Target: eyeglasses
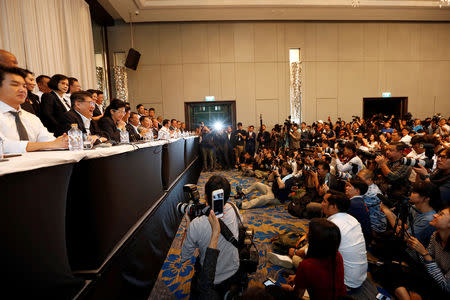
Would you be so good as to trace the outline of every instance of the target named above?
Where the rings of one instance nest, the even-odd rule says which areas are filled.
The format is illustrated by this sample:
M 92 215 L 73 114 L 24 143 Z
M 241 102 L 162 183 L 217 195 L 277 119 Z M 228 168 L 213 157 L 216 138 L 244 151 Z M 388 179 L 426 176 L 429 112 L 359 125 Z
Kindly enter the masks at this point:
M 126 113 L 125 110 L 118 110 L 112 109 L 113 111 L 121 114 L 125 114 Z
M 95 102 L 91 101 L 79 101 L 82 102 L 87 103 L 91 106 L 95 106 Z

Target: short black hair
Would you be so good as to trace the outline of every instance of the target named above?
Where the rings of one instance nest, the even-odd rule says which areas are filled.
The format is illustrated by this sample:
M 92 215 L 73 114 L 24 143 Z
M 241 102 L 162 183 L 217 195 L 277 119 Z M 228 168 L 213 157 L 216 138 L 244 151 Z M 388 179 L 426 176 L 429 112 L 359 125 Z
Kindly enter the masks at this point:
M 125 108 L 126 107 L 125 102 L 119 99 L 114 99 L 112 100 L 111 100 L 110 104 L 106 109 L 103 117 L 101 118 L 107 117 L 111 117 L 111 110 L 117 110 L 123 107 Z
M 322 169 L 327 170 L 329 172 L 330 172 L 330 168 L 329 163 L 328 163 L 325 161 L 318 160 L 317 165 L 317 167 L 322 166 Z
M 172 123 L 174 121 L 178 121 L 175 119 L 171 119 L 170 122 Z
M 60 74 L 56 74 L 54 75 L 53 75 L 48 83 L 48 87 L 53 90 L 55 91 L 58 90 L 58 83 L 63 80 L 68 80 L 68 77 L 64 75 Z
M 38 83 L 42 83 L 42 82 L 44 78 L 51 79 L 49 76 L 45 75 L 40 75 L 36 78 L 36 82 Z
M 408 148 L 408 146 L 403 142 L 391 142 L 390 144 L 391 146 L 395 146 L 397 151 L 403 152 L 404 150 Z
M 355 143 L 351 142 L 347 142 L 346 144 L 345 142 L 344 148 L 348 148 L 346 149 L 353 151 L 351 152 L 356 153 L 356 147 Z
M 368 186 L 364 181 L 359 178 L 355 177 L 356 178 L 351 178 L 349 182 L 353 187 L 359 190 L 360 194 L 360 195 L 364 195 L 367 191 L 368 190 Z
M 28 74 L 34 75 L 32 71 L 31 73 L 31 71 L 27 69 L 21 68 L 21 70 L 24 74 L 23 78 L 24 76 L 24 78 L 28 75 L 30 75 Z
M 139 121 L 139 122 L 143 122 L 141 121 L 145 120 L 145 118 L 149 118 L 149 116 L 140 116 Z M 130 116 L 131 118 L 131 115 Z
M 164 126 L 170 122 L 168 119 L 164 119 L 162 123 L 163 127 Z
M 206 199 L 209 206 L 211 206 L 212 200 L 212 195 L 213 191 L 220 189 L 223 189 L 224 193 L 224 202 L 225 202 L 229 199 L 231 188 L 229 181 L 224 177 L 220 175 L 214 175 L 209 178 L 209 179 L 205 185 L 205 189 Z
M 97 95 L 105 94 L 104 93 L 104 92 L 100 90 L 96 90 Z
M 238 128 L 240 126 L 242 126 L 242 124 L 243 123 L 239 122 L 237 124 Z
M 328 189 L 327 194 L 331 194 L 330 195 L 327 200 L 330 205 L 335 205 L 340 212 L 347 212 L 349 208 L 350 204 L 350 200 L 345 194 L 345 193 L 333 190 L 329 190 Z
M 416 181 L 412 187 L 412 192 L 418 193 L 420 196 L 429 198 L 429 205 L 436 211 L 443 209 L 445 207 L 442 202 L 439 189 L 433 183 L 425 181 Z
M 1 87 L 4 80 L 6 74 L 13 74 L 17 75 L 21 77 L 25 80 L 25 78 L 23 72 L 20 68 L 11 68 L 1 67 L 0 65 L 0 87 Z
M 138 104 L 136 107 L 137 110 L 139 110 L 139 108 L 143 106 L 143 104 Z
M 410 143 L 411 145 L 422 144 L 424 141 L 424 137 L 420 135 L 416 135 L 412 137 Z
M 89 89 L 86 91 L 92 94 L 94 94 L 94 93 L 98 95 L 97 90 L 93 89 Z
M 78 79 L 74 77 L 70 77 L 68 78 L 69 86 L 73 85 L 74 82 L 78 82 Z
M 152 107 L 148 109 L 150 110 L 148 111 L 154 111 L 156 110 Z
M 70 96 L 71 104 L 72 109 L 77 101 L 78 101 L 82 102 L 86 100 L 84 99 L 87 97 L 92 97 L 92 95 L 90 92 L 86 91 L 77 91 L 79 92 L 75 92 Z

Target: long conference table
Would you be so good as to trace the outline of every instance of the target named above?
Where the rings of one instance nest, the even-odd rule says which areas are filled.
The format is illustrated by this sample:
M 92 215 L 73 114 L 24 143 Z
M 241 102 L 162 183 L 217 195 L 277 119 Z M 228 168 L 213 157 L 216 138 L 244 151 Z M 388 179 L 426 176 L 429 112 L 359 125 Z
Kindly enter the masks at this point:
M 182 218 L 176 209 L 176 204 L 183 200 L 183 184 L 196 183 L 200 172 L 200 164 L 198 158 L 198 137 L 188 137 L 174 140 L 122 145 L 81 151 L 41 151 L 10 158 L 0 163 L 0 223 L 2 243 L 0 248 L 1 258 L 1 268 L 6 276 L 3 292 L 11 291 L 16 298 L 27 297 L 53 299 L 119 299 L 123 297 L 139 299 L 148 296 Z

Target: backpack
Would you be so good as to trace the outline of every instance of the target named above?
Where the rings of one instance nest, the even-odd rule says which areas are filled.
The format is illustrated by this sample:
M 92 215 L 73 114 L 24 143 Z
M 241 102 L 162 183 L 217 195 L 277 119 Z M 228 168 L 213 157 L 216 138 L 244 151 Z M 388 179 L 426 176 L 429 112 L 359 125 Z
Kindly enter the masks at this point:
M 278 234 L 271 238 L 272 247 L 272 251 L 278 254 L 283 255 L 289 255 L 289 248 L 299 248 L 303 247 L 306 243 L 306 235 L 304 232 L 296 231 L 289 231 L 282 233 Z

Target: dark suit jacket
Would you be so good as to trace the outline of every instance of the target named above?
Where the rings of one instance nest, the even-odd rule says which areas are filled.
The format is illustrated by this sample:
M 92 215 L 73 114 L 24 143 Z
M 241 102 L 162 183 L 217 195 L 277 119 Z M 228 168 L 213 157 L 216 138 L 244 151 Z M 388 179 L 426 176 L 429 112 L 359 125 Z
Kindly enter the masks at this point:
M 98 120 L 98 125 L 102 135 L 112 141 L 114 141 L 118 143 L 120 142 L 120 131 L 111 117 L 104 116 Z
M 21 108 L 39 117 L 40 107 L 39 101 L 39 97 L 29 91 L 28 92 L 27 97 L 25 102 L 22 105 L 21 103 Z
M 57 132 L 63 122 L 63 116 L 67 111 L 65 107 L 61 102 L 59 98 L 56 93 L 53 91 L 49 93 L 44 93 L 41 98 L 40 113 L 40 117 L 42 122 L 47 128 L 50 132 L 55 133 Z
M 129 138 L 130 142 L 135 142 L 143 139 L 142 138 L 140 135 L 134 128 L 131 124 L 127 123 L 126 126 L 126 130 L 127 130 L 129 134 Z
M 57 136 L 61 135 L 65 133 L 71 129 L 71 124 L 77 124 L 79 129 L 84 133 L 86 133 L 87 132 L 82 119 L 81 117 L 75 110 L 71 109 L 70 111 L 66 112 L 63 116 L 63 121 L 59 127 L 56 134 Z M 90 127 L 89 130 L 92 135 L 94 135 L 103 136 L 95 121 L 91 119 Z
M 96 117 L 102 115 L 101 111 L 100 110 L 96 104 L 95 107 L 95 108 L 93 112 L 93 117 Z

